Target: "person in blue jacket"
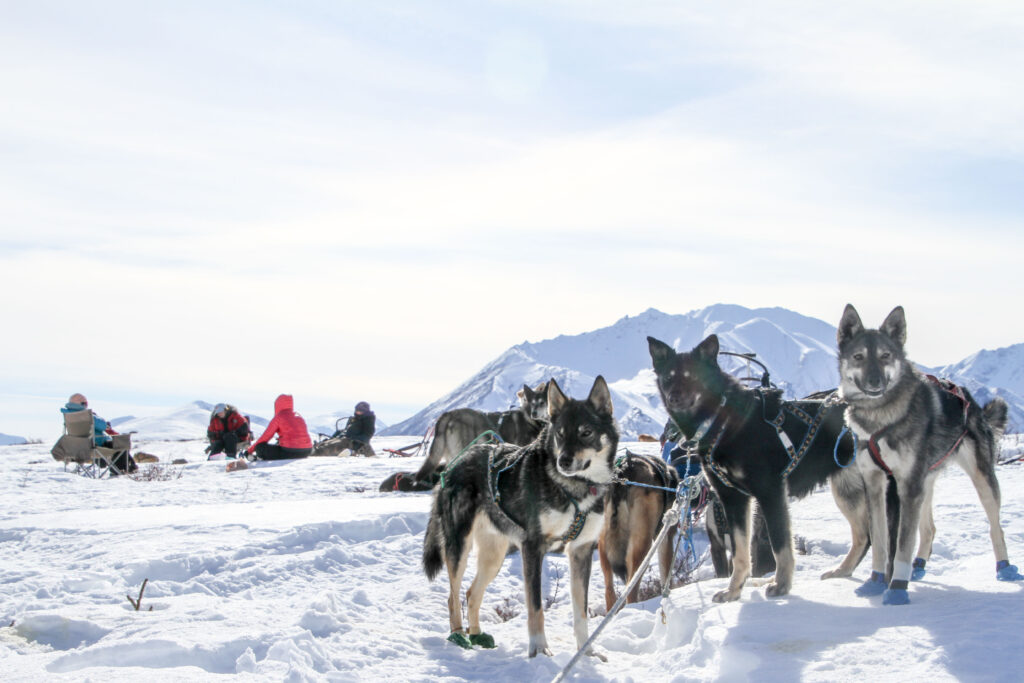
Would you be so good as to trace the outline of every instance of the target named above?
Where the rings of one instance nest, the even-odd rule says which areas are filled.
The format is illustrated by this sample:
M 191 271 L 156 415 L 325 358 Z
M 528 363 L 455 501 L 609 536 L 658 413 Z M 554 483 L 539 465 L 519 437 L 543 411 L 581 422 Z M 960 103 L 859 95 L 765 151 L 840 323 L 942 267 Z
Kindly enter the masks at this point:
M 108 422 L 93 412 L 94 438 L 95 445 L 99 447 L 109 447 L 112 442 L 111 435 L 116 435 L 117 433 Z M 82 411 L 88 409 L 88 402 L 85 396 L 79 392 L 71 395 L 64 407 L 60 409 L 62 414 Z M 127 472 L 135 472 L 138 468 L 134 460 L 126 451 L 117 457 L 114 463 L 119 470 Z

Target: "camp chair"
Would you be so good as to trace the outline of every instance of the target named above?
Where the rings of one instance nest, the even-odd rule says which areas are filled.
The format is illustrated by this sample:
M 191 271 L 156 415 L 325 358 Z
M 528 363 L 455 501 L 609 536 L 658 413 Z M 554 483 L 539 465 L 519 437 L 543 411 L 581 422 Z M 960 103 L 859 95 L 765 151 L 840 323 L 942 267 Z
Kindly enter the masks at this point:
M 130 450 L 130 434 L 111 435 L 112 443 L 108 446 L 97 446 L 95 440 L 93 415 L 91 409 L 64 413 L 64 433 L 51 450 L 54 459 L 63 462 L 66 470 L 69 464 L 75 464 L 75 473 L 92 478 L 100 478 L 113 474 L 126 474 L 116 464 L 117 456 Z

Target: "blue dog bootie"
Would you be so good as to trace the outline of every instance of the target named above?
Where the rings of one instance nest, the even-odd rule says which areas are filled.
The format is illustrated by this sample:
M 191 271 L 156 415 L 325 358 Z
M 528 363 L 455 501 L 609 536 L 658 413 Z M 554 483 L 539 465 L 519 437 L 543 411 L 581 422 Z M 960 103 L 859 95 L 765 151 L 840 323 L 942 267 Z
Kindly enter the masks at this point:
M 1019 573 L 1018 568 L 1014 565 L 1010 565 L 1008 560 L 1003 560 L 996 563 L 996 574 L 997 580 L 1004 581 L 1017 581 L 1024 580 L 1024 576 Z
M 861 597 L 870 597 L 882 594 L 886 590 L 886 586 L 884 574 L 880 572 L 873 571 L 870 578 L 855 590 L 855 594 Z
M 883 593 L 883 605 L 905 605 L 910 603 L 907 587 L 909 582 L 900 580 L 895 580 L 890 583 L 890 587 Z
M 910 581 L 918 581 L 923 579 L 926 574 L 925 566 L 927 562 L 922 558 L 917 557 L 913 562 Z

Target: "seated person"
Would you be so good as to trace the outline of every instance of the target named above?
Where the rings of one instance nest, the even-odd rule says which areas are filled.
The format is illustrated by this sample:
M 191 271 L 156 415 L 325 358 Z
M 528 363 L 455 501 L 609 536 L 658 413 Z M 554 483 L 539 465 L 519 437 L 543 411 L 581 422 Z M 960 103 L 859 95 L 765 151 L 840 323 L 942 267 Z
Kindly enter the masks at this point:
M 369 442 L 375 432 L 375 415 L 366 401 L 360 401 L 355 407 L 354 415 L 349 418 L 344 429 L 336 432 L 331 438 L 342 437 L 342 442 L 340 446 L 344 455 L 344 449 L 348 449 L 357 454 L 369 457 L 376 456 L 375 452 Z
M 293 408 L 293 399 L 291 395 L 281 394 L 275 401 L 275 415 L 259 438 L 248 448 L 247 453 L 251 454 L 255 452 L 257 460 L 275 460 L 307 457 L 312 451 L 312 442 L 305 421 Z M 278 434 L 278 444 L 267 443 Z
M 98 447 L 110 447 L 112 443 L 110 436 L 118 434 L 104 419 L 93 413 L 94 433 L 94 444 Z M 88 409 L 88 402 L 85 396 L 79 392 L 71 395 L 64 407 L 60 409 L 62 414 L 82 411 Z M 117 454 L 112 464 L 116 469 L 122 472 L 135 472 L 139 468 L 127 450 Z M 118 473 L 114 471 L 113 476 Z
M 250 437 L 249 423 L 244 416 L 240 414 L 234 406 L 228 404 L 220 403 L 213 408 L 207 434 L 210 444 L 207 450 L 211 457 L 222 452 L 228 457 L 234 458 L 237 454 L 238 444 L 247 441 Z

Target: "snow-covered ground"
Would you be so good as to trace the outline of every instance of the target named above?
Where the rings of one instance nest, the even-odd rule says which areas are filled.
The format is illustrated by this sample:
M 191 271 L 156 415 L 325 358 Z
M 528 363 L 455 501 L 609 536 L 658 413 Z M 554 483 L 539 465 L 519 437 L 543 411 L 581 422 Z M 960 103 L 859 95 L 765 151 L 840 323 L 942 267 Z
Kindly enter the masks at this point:
M 0 518 L 0 673 L 2 680 L 187 681 L 225 679 L 288 681 L 408 680 L 547 681 L 556 675 L 574 653 L 564 556 L 547 556 L 544 592 L 555 604 L 546 612 L 546 633 L 554 656 L 527 660 L 525 614 L 519 558 L 511 555 L 484 600 L 486 630 L 494 635 L 498 649 L 465 651 L 447 643 L 446 581 L 427 582 L 420 568 L 422 537 L 429 510 L 429 494 L 377 493 L 378 483 L 392 471 L 417 469 L 422 459 L 316 458 L 254 465 L 251 469 L 227 474 L 224 463 L 202 461 L 203 442 L 141 442 L 137 450 L 190 461 L 168 481 L 90 480 L 66 472 L 48 456 L 48 444 L 0 448 L 0 477 L 5 483 Z M 997 582 L 985 518 L 966 476 L 956 468 L 942 476 L 936 492 L 937 541 L 925 580 L 912 586 L 909 607 L 883 607 L 879 598 L 860 599 L 852 591 L 870 573 L 863 563 L 853 580 L 820 581 L 818 576 L 841 560 L 849 543 L 849 531 L 826 490 L 792 505 L 793 527 L 801 541 L 793 592 L 780 600 L 765 599 L 763 587 L 746 587 L 740 601 L 720 606 L 709 598 L 725 584 L 704 568 L 701 581 L 675 589 L 664 603 L 658 598 L 622 610 L 597 641 L 608 663 L 587 658 L 576 670 L 576 680 L 668 681 L 1020 680 L 1024 662 L 1019 632 L 1024 624 L 1024 586 Z M 1024 465 L 1002 467 L 1003 521 L 1012 560 L 1024 566 Z M 589 603 L 603 612 L 603 583 L 595 560 Z M 377 448 L 409 445 L 415 437 L 375 438 Z M 126 596 L 136 597 L 147 578 L 141 611 L 134 611 Z M 628 444 L 632 450 L 651 452 L 652 444 Z

